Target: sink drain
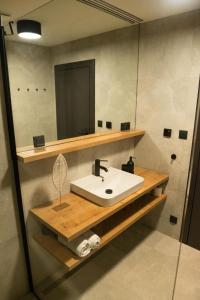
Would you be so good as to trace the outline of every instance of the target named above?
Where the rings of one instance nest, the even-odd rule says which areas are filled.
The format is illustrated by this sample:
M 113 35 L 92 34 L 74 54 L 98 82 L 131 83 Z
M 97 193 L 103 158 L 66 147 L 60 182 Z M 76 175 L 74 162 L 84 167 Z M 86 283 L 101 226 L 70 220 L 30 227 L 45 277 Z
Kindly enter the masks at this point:
M 107 194 L 112 194 L 113 192 L 113 190 L 111 189 L 106 189 L 105 192 Z

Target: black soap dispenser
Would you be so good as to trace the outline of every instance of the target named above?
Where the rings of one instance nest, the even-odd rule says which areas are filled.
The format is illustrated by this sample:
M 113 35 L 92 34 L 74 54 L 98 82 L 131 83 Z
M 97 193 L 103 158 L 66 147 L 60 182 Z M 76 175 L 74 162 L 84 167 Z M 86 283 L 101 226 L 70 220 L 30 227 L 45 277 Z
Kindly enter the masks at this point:
M 128 163 L 127 161 L 128 171 L 129 173 L 133 173 L 134 175 L 134 163 L 133 158 L 136 158 L 132 156 L 130 156 Z

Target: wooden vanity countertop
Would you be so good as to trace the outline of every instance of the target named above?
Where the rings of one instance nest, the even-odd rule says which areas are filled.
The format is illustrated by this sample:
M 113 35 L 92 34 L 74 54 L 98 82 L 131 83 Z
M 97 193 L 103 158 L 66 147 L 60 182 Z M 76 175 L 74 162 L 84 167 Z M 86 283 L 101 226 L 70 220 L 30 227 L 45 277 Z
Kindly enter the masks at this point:
M 80 196 L 73 193 L 68 193 L 62 197 L 62 202 L 67 204 L 65 208 L 61 210 L 56 211 L 54 208 L 59 204 L 59 199 L 45 205 L 35 208 L 31 209 L 31 213 L 38 221 L 42 223 L 57 234 L 59 234 L 63 236 L 70 241 L 88 230 L 114 214 L 139 198 L 148 193 L 153 189 L 158 186 L 168 181 L 169 178 L 167 174 L 162 173 L 139 167 L 135 167 L 135 174 L 144 177 L 144 186 L 136 192 L 125 198 L 114 205 L 109 207 L 103 207 L 99 206 Z

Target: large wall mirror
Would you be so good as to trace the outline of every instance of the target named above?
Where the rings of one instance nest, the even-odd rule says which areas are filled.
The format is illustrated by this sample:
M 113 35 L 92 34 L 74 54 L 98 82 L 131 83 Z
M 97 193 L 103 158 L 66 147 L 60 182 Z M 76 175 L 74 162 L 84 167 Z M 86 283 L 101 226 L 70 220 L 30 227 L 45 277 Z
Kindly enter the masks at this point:
M 28 40 L 18 37 L 16 33 L 16 21 L 13 25 L 14 35 L 6 37 L 6 43 L 15 134 L 17 147 L 19 148 L 33 145 L 33 136 L 45 135 L 46 143 L 73 137 L 77 138 L 94 133 L 107 134 L 107 132 L 119 131 L 121 122 L 131 122 L 131 128 L 135 128 L 136 100 L 137 90 L 139 39 L 139 25 L 128 22 L 76 0 L 54 0 L 26 15 L 21 18 L 40 22 L 42 27 L 42 37 L 38 40 Z M 48 203 L 59 196 L 52 182 L 52 173 L 54 158 L 47 160 L 40 161 L 29 165 L 19 164 L 21 189 L 27 230 L 30 256 L 34 285 L 38 290 L 43 289 L 43 282 L 46 287 L 51 286 L 57 276 L 67 271 L 62 264 L 57 263 L 53 256 L 48 254 L 34 239 L 35 234 L 41 234 L 44 229 L 31 216 L 30 209 Z M 70 173 L 63 193 L 69 192 L 69 182 L 92 172 L 92 165 L 95 158 L 109 158 L 109 163 L 119 166 L 133 153 L 133 140 L 127 140 L 121 145 L 117 144 L 106 147 L 101 147 L 93 152 L 87 151 L 83 152 L 69 153 L 67 157 Z M 111 129 L 106 127 L 106 123 L 113 125 Z M 9 25 L 5 29 L 9 34 Z
M 42 27 L 42 38 L 38 40 L 26 40 L 15 35 L 6 38 L 10 83 L 17 148 L 32 145 L 33 141 L 33 136 L 44 135 L 47 142 L 99 132 L 106 132 L 112 129 L 119 130 L 121 122 L 131 122 L 131 128 L 135 128 L 135 115 L 137 80 L 138 50 L 139 30 L 138 26 L 87 5 L 76 0 L 55 0 L 26 15 L 21 19 L 28 19 L 40 22 Z

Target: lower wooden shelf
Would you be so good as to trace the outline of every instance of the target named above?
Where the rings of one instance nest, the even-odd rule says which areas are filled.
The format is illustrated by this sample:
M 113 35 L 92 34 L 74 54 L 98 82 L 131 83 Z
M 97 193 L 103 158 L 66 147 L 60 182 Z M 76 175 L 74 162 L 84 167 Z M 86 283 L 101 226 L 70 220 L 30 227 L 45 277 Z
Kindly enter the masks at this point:
M 146 195 L 138 199 L 121 210 L 92 228 L 92 230 L 100 236 L 102 242 L 101 247 L 94 251 L 88 256 L 84 258 L 80 258 L 78 257 L 66 247 L 58 242 L 55 236 L 46 235 L 40 234 L 35 235 L 34 239 L 45 249 L 60 262 L 65 265 L 69 271 L 73 269 L 92 255 L 125 230 L 157 206 L 162 202 L 166 200 L 167 196 L 163 195 L 157 197 L 150 195 Z

